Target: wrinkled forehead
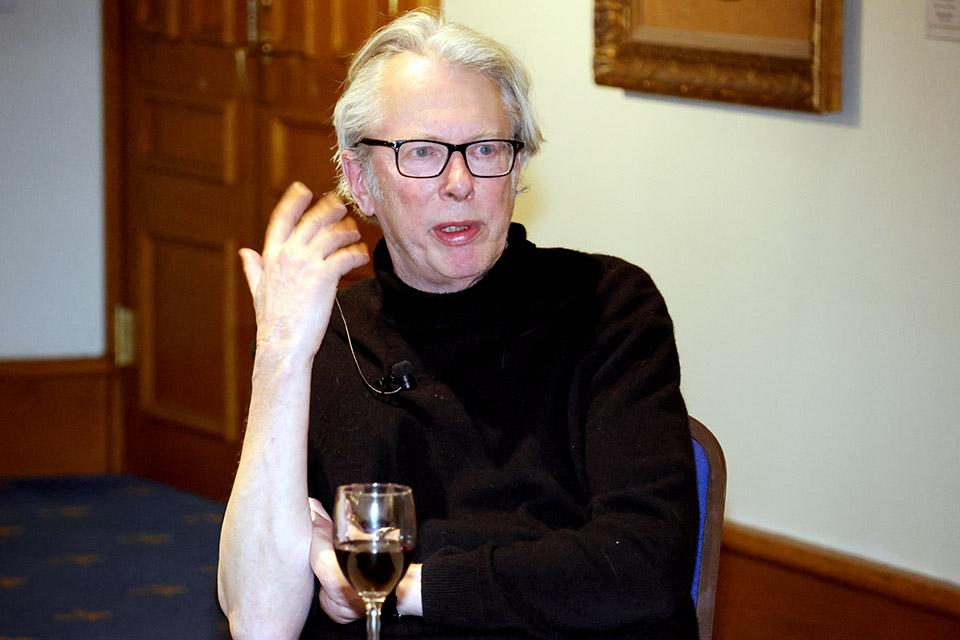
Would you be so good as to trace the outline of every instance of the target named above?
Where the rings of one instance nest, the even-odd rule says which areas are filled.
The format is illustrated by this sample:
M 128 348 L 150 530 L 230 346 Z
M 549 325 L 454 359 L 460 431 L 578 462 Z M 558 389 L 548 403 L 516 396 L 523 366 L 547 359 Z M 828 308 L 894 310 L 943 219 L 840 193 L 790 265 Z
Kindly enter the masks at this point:
M 392 57 L 384 62 L 380 73 L 379 92 L 380 119 L 374 125 L 375 133 L 394 136 L 426 135 L 430 133 L 463 136 L 489 135 L 506 136 L 512 132 L 498 84 L 479 72 L 426 56 L 406 52 Z
M 502 100 L 501 88 L 494 79 L 479 71 L 429 55 L 425 55 L 413 52 L 402 52 L 387 58 L 381 65 L 379 77 L 381 92 L 397 93 L 399 95 L 429 95 L 431 91 L 462 88 L 471 90 L 481 87 L 495 99 Z

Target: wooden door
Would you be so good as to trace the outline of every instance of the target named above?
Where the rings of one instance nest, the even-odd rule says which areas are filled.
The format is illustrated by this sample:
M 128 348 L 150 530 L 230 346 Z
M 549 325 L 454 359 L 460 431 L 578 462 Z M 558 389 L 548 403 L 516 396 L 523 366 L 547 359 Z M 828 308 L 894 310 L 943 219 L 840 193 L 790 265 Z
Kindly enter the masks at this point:
M 124 371 L 125 457 L 128 471 L 221 499 L 228 495 L 237 461 L 248 399 L 255 323 L 236 250 L 244 246 L 259 247 L 270 210 L 284 188 L 293 180 L 301 180 L 319 195 L 334 187 L 332 109 L 350 54 L 370 32 L 412 5 L 439 3 L 380 0 L 120 0 L 124 148 L 122 298 L 136 318 L 136 361 Z M 378 227 L 361 225 L 371 244 L 379 237 Z

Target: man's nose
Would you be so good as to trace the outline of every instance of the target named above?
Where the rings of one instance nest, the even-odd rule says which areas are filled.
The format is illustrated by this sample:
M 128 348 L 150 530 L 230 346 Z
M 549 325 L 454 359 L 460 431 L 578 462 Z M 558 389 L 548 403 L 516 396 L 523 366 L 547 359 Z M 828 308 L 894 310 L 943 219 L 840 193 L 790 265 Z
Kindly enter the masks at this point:
M 465 156 L 459 150 L 452 153 L 447 166 L 444 172 L 441 176 L 444 180 L 444 193 L 458 200 L 466 199 L 472 196 L 474 189 L 474 182 L 475 178 L 470 172 L 467 166 Z

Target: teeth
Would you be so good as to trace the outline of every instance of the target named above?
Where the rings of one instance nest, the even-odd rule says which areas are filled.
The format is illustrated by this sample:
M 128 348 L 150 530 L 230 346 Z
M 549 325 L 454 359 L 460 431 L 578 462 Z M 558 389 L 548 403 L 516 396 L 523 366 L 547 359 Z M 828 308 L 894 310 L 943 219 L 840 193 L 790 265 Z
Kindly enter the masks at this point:
M 465 226 L 456 226 L 450 225 L 452 226 L 447 226 L 442 228 L 443 231 L 448 233 L 459 232 L 466 230 L 469 227 Z

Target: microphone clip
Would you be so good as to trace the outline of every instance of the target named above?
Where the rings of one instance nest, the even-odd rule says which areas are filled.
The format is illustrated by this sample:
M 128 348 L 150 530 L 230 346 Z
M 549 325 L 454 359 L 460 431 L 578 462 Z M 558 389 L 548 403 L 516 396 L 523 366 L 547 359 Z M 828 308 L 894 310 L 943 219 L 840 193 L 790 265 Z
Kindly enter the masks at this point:
M 392 394 L 403 390 L 408 391 L 416 389 L 417 385 L 416 380 L 411 371 L 412 367 L 411 363 L 407 360 L 403 360 L 392 365 L 389 373 L 378 381 L 378 385 L 382 393 Z

